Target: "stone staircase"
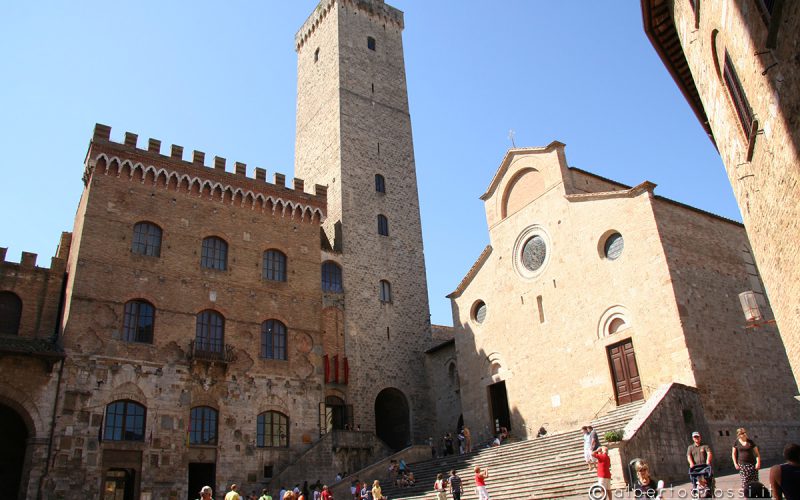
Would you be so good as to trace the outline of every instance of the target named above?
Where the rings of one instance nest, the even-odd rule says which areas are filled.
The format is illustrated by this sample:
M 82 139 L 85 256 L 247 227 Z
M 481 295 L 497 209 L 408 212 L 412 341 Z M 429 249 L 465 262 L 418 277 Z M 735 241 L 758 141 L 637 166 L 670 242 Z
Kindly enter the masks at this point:
M 442 472 L 447 478 L 448 472 L 454 468 L 462 479 L 464 487 L 463 500 L 477 500 L 474 484 L 474 466 L 489 467 L 487 488 L 492 499 L 503 500 L 558 498 L 575 495 L 586 495 L 590 486 L 596 482 L 596 472 L 588 470 L 583 458 L 581 430 L 570 431 L 503 445 L 499 447 L 480 449 L 465 455 L 440 458 L 409 464 L 415 475 L 416 485 L 412 487 L 400 488 L 389 485 L 382 477 L 383 494 L 392 500 L 429 500 L 434 498 L 433 486 L 437 473 Z M 603 432 L 623 428 L 645 402 L 640 401 L 616 408 L 591 422 L 603 442 Z

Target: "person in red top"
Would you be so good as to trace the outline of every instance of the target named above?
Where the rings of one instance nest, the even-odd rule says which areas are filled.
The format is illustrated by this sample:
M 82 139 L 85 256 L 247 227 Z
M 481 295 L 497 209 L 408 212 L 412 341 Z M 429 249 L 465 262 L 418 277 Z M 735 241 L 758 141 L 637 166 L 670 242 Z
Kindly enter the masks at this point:
M 608 448 L 605 446 L 601 446 L 594 452 L 592 454 L 597 460 L 597 468 L 598 484 L 604 487 L 607 492 L 610 491 L 611 472 L 610 471 L 610 458 L 608 455 Z
M 324 485 L 323 488 L 321 495 L 321 499 L 324 500 L 333 500 L 333 495 L 329 490 L 327 485 Z
M 485 479 L 489 478 L 488 477 L 488 468 L 484 468 L 483 472 L 481 472 L 481 468 L 477 465 L 474 470 L 475 472 L 474 480 L 475 478 L 476 489 L 478 496 L 479 500 L 490 500 L 489 494 L 486 489 Z

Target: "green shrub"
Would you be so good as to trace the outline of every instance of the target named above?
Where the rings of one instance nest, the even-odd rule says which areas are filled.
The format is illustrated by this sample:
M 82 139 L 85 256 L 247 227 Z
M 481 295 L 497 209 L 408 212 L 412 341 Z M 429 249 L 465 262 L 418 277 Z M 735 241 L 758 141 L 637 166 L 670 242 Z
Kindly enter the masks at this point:
M 623 436 L 623 430 L 619 429 L 620 430 L 614 430 L 608 431 L 604 433 L 604 438 L 606 442 L 618 442 L 622 440 Z

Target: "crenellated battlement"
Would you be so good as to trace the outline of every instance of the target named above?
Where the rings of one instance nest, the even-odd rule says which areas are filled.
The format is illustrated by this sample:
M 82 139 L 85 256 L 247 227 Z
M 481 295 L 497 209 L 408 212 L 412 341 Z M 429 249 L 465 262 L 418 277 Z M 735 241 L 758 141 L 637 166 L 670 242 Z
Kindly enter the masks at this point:
M 315 31 L 329 13 L 335 7 L 337 3 L 354 8 L 370 16 L 377 17 L 381 23 L 388 24 L 393 24 L 402 30 L 404 27 L 404 18 L 403 12 L 389 5 L 385 4 L 383 0 L 321 0 L 315 9 L 295 35 L 295 49 L 298 53 L 305 43 Z
M 305 220 L 323 220 L 327 205 L 327 186 L 314 185 L 314 193 L 306 193 L 304 180 L 295 178 L 291 188 L 286 186 L 286 175 L 275 172 L 271 183 L 266 181 L 267 171 L 262 168 L 254 168 L 254 177 L 248 177 L 246 163 L 234 162 L 234 172 L 226 171 L 227 159 L 215 155 L 210 166 L 206 166 L 206 154 L 194 149 L 190 162 L 183 159 L 184 147 L 172 144 L 168 156 L 161 153 L 161 140 L 149 138 L 146 149 L 140 149 L 138 134 L 125 132 L 123 143 L 111 141 L 111 126 L 96 124 L 86 162 L 83 181 L 87 185 L 92 175 L 100 173 L 107 175 L 126 176 L 167 188 L 191 192 L 217 200 L 276 212 Z
M 50 271 L 63 272 L 66 267 L 66 258 L 59 256 L 51 257 L 50 268 L 41 267 L 37 266 L 38 254 L 30 252 L 22 251 L 19 262 L 7 260 L 7 247 L 0 247 L 0 266 L 10 266 L 19 268 L 21 270 L 29 270 Z

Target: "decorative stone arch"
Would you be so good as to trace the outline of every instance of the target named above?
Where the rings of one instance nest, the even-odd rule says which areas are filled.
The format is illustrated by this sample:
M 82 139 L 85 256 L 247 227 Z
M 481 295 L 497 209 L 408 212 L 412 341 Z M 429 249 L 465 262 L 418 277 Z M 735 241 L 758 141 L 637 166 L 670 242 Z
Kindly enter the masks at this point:
M 148 399 L 143 390 L 130 380 L 126 380 L 113 388 L 107 401 L 106 406 L 114 401 L 121 400 L 129 400 L 137 402 L 146 408 Z M 117 378 L 130 379 L 135 378 L 135 375 L 132 370 L 123 370 Z M 103 409 L 105 412 L 105 405 Z
M 493 383 L 505 380 L 509 377 L 510 373 L 506 366 L 502 356 L 499 352 L 493 352 L 488 354 L 484 360 L 484 369 L 489 375 L 492 383 Z
M 597 338 L 602 339 L 607 338 L 630 328 L 633 324 L 629 310 L 624 305 L 614 305 L 605 310 L 598 321 L 597 328 Z
M 454 355 L 444 361 L 443 366 L 446 370 L 448 383 L 449 382 L 453 388 L 458 388 L 460 385 L 458 367 L 457 359 Z
M 514 175 L 506 184 L 503 192 L 501 204 L 501 218 L 504 219 L 509 215 L 514 213 L 543 193 L 545 189 L 544 182 L 544 178 L 541 172 L 535 168 L 527 167 L 518 171 Z
M 45 422 L 38 410 L 32 403 L 29 395 L 18 389 L 8 386 L 0 385 L 0 405 L 4 405 L 17 413 L 27 428 L 30 437 L 49 438 L 49 423 Z
M 400 389 L 389 387 L 380 391 L 375 400 L 374 410 L 376 435 L 395 451 L 405 448 L 411 444 L 410 408 L 407 397 Z
M 274 393 L 270 393 L 261 400 L 258 406 L 258 410 L 257 414 L 261 414 L 270 411 L 275 411 L 283 414 L 291 418 L 291 413 L 288 405 L 284 399 Z

